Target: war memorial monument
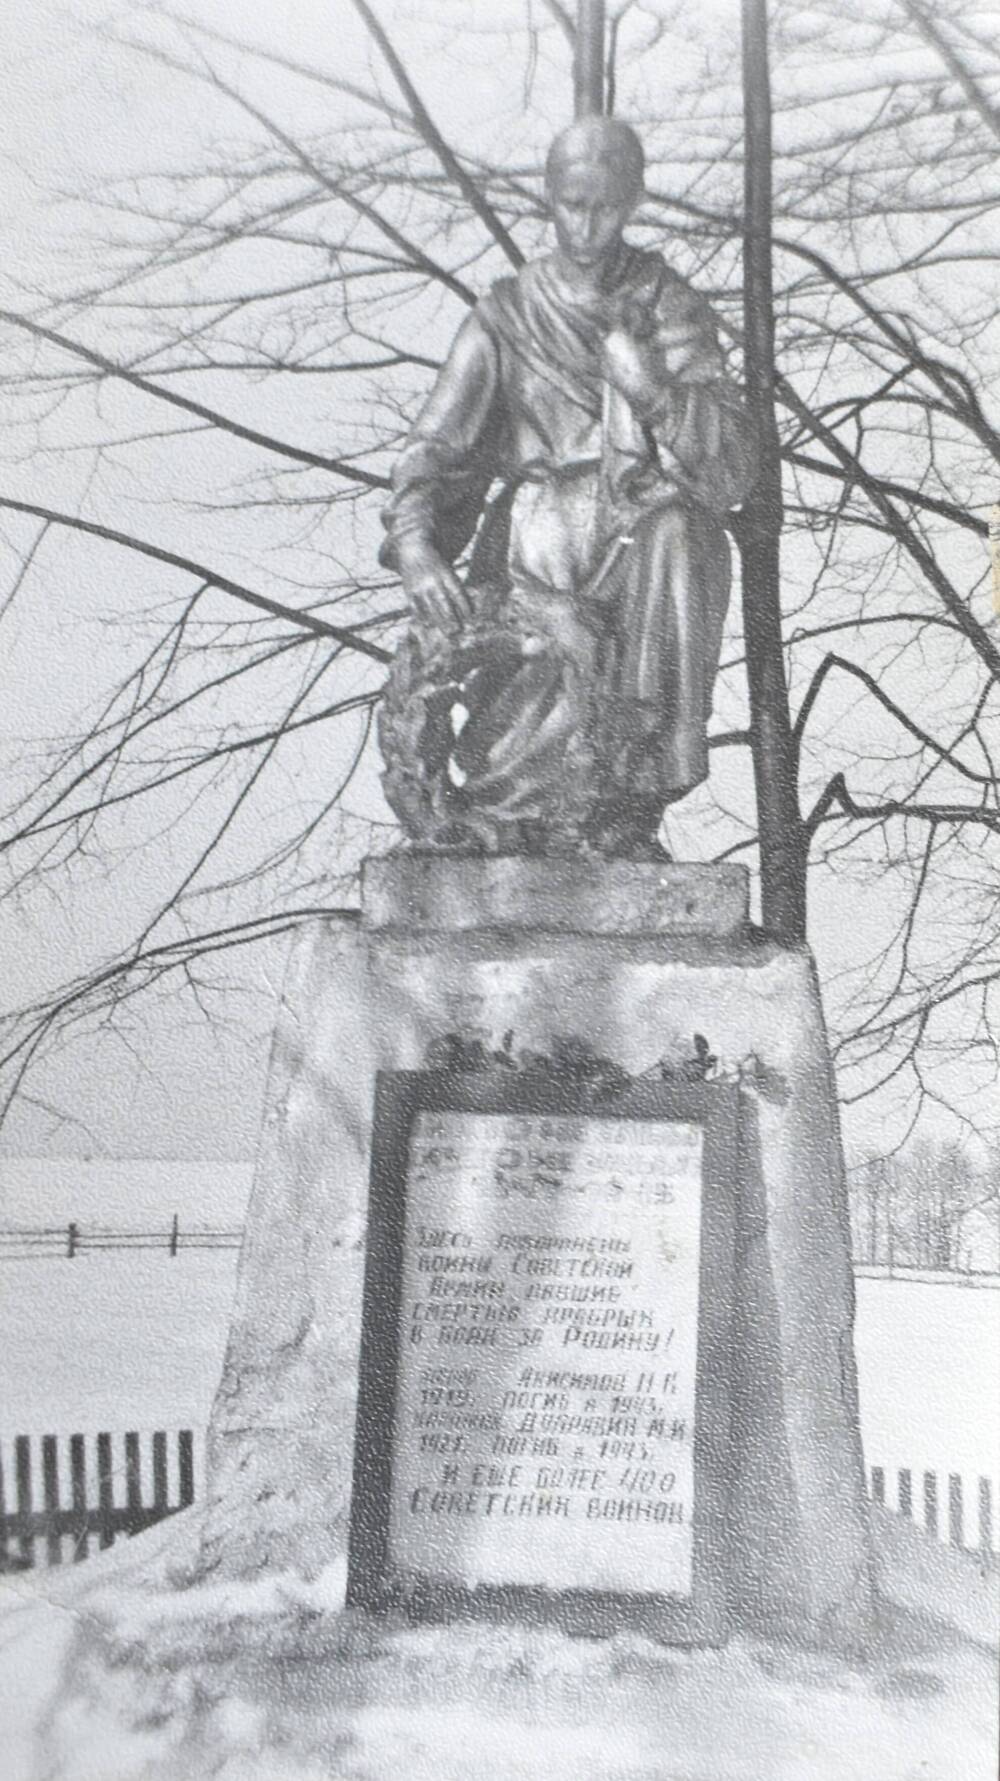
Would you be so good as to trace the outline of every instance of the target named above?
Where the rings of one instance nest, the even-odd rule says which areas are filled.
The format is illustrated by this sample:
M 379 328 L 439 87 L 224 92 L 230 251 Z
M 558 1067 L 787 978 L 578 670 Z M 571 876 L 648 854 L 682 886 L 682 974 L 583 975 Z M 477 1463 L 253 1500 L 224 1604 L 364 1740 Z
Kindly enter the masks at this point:
M 959 1744 L 986 1752 L 996 1572 L 988 1557 L 948 1548 L 866 1495 L 852 1333 L 854 1292 L 836 1088 L 813 959 L 805 942 L 751 917 L 747 868 L 668 858 L 662 819 L 708 776 L 708 727 L 731 583 L 729 534 L 766 457 L 707 299 L 628 232 L 645 184 L 641 137 L 600 105 L 603 7 L 580 0 L 575 121 L 554 137 L 545 166 L 549 250 L 491 286 L 470 311 L 395 459 L 381 551 L 409 612 L 378 712 L 384 790 L 401 828 L 395 849 L 364 862 L 359 908 L 315 917 L 298 930 L 287 961 L 226 1356 L 209 1426 L 206 1492 L 190 1509 L 61 1579 L 22 1618 L 22 1648 L 61 1652 L 58 1683 L 35 1712 L 32 1781 L 557 1781 L 792 1781 L 792 1777 L 950 1781 Z M 743 633 L 751 642 L 761 603 L 746 577 Z M 761 835 L 768 789 L 756 772 Z
M 756 448 L 737 383 L 727 374 L 710 305 L 658 255 L 633 247 L 624 231 L 643 190 L 643 147 L 627 123 L 591 115 L 556 136 L 545 167 L 554 249 L 491 288 L 465 322 L 395 464 L 383 557 L 401 578 L 413 618 L 392 670 L 379 722 L 387 791 L 406 841 L 365 868 L 360 913 L 322 924 L 295 951 L 278 1030 L 237 1312 L 213 1424 L 206 1564 L 228 1575 L 287 1565 L 310 1571 L 347 1556 L 347 1602 L 436 1620 L 467 1615 L 552 1622 L 572 1632 L 633 1625 L 679 1643 L 721 1643 L 733 1628 L 766 1628 L 841 1642 L 864 1638 L 874 1594 L 851 1344 L 852 1280 L 835 1092 L 812 959 L 750 927 L 745 868 L 670 861 L 657 839 L 664 810 L 707 776 L 707 727 L 731 576 L 725 517 L 753 484 Z

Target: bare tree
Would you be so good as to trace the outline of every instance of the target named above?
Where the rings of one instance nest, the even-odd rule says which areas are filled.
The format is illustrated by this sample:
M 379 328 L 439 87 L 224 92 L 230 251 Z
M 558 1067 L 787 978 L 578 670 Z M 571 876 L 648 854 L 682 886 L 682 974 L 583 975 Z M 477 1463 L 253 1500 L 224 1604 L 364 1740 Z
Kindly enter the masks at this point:
M 163 889 L 147 916 L 101 958 L 8 1017 L 4 1059 L 10 1087 L 72 1027 L 115 1019 L 139 992 L 176 980 L 203 1003 L 218 980 L 219 955 L 306 919 L 347 894 L 359 854 L 393 839 L 388 814 L 373 819 L 371 717 L 402 615 L 394 582 L 374 570 L 380 504 L 391 456 L 465 306 L 542 244 L 540 66 L 561 59 L 569 98 L 570 9 L 506 3 L 464 30 L 452 51 L 489 68 L 525 121 L 512 154 L 487 127 L 457 142 L 423 91 L 427 65 L 401 11 L 356 1 L 371 41 L 370 74 L 349 79 L 319 54 L 296 61 L 228 40 L 199 23 L 148 15 L 127 40 L 156 76 L 195 84 L 219 121 L 219 147 L 200 161 L 83 196 L 105 270 L 59 292 L 15 293 L 1 314 L 8 378 L 20 405 L 0 507 L 9 515 L 6 609 L 22 610 L 63 533 L 104 558 L 108 582 L 127 591 L 109 632 L 107 694 L 75 732 L 13 768 L 18 788 L 5 813 L 6 895 L 30 909 L 58 887 L 154 853 Z M 917 1114 L 927 1099 L 956 1100 L 951 1063 L 994 1073 L 1000 919 L 995 889 L 998 640 L 986 607 L 986 511 L 996 492 L 1000 438 L 985 405 L 995 344 L 997 54 L 988 22 L 954 0 L 930 12 L 912 0 L 770 7 L 772 110 L 767 107 L 763 0 L 746 0 L 746 58 L 691 6 L 637 1 L 609 6 L 607 94 L 643 128 L 652 164 L 641 229 L 714 299 L 770 442 L 759 492 L 735 523 L 745 585 L 717 689 L 714 783 L 678 829 L 712 857 L 764 857 L 763 921 L 788 940 L 805 932 L 806 903 L 855 896 L 873 932 L 826 981 L 845 1100 L 893 1086 Z M 164 572 L 157 603 L 129 610 L 129 574 L 140 559 Z M 309 784 L 309 797 L 278 797 L 283 774 Z M 141 531 L 135 491 L 161 504 Z
M 916 1268 L 965 1273 L 996 1272 L 1000 1253 L 1000 1181 L 997 1152 L 987 1155 L 984 1166 L 975 1167 L 966 1148 L 955 1142 L 932 1142 L 924 1138 L 892 1156 L 865 1157 L 851 1172 L 851 1213 L 855 1260 L 896 1270 Z

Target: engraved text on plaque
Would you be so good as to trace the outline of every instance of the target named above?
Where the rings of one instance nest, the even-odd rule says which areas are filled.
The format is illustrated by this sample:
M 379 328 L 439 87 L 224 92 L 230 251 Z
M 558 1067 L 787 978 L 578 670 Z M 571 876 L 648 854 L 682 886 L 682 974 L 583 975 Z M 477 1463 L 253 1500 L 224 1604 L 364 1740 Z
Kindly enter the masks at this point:
M 367 1551 L 385 1581 L 417 1580 L 458 1593 L 507 1589 L 694 1602 L 701 1524 L 718 1510 L 718 1480 L 698 1464 L 706 1433 L 719 1448 L 719 1391 L 702 1403 L 703 1280 L 706 1195 L 727 1203 L 708 1225 L 716 1257 L 728 1261 L 728 1184 L 717 1177 L 719 1145 L 710 1089 L 635 1092 L 621 1104 L 573 1107 L 573 1095 L 509 1090 L 492 1108 L 486 1093 L 431 1092 L 431 1077 L 405 1077 L 403 1117 L 396 1119 L 388 1171 L 373 1170 L 373 1189 L 390 1212 L 380 1232 L 377 1205 L 366 1293 L 366 1338 L 371 1363 L 362 1382 L 361 1452 L 355 1490 L 382 1495 L 379 1541 Z

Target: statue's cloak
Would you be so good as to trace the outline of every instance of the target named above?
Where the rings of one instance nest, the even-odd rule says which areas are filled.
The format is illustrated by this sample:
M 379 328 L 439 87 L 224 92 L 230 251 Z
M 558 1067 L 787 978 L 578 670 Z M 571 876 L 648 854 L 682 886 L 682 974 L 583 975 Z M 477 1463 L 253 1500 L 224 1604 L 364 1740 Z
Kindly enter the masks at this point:
M 730 584 L 729 547 L 721 521 L 752 481 L 753 454 L 743 403 L 725 370 L 710 306 L 658 256 L 623 243 L 610 280 L 597 292 L 582 292 L 562 278 L 556 258 L 538 260 L 494 285 L 465 321 L 393 471 L 384 562 L 394 567 L 401 543 L 419 538 L 453 562 L 476 536 L 469 568 L 479 626 L 490 613 L 526 644 L 525 655 L 492 637 L 483 654 L 470 631 L 433 696 L 442 711 L 424 729 L 422 685 L 441 646 L 413 641 L 397 679 L 396 706 L 414 712 L 396 755 L 432 749 L 443 774 L 458 772 L 459 790 L 442 783 L 442 796 L 497 846 L 503 826 L 530 819 L 552 828 L 553 786 L 567 778 L 581 728 L 592 751 L 584 777 L 603 781 L 605 806 L 632 800 L 635 830 L 656 828 L 655 812 L 706 777 L 706 730 Z M 631 403 L 605 375 L 605 342 L 618 329 L 643 340 L 657 370 L 646 402 Z M 466 713 L 460 741 L 450 739 L 447 714 L 454 699 Z M 395 781 L 416 772 L 406 760 L 386 777 L 391 797 Z M 683 334 L 684 355 L 670 357 Z
M 611 499 L 631 489 L 655 500 L 671 493 L 720 513 L 740 500 L 752 476 L 752 456 L 743 405 L 733 384 L 724 376 L 711 307 L 658 256 L 623 243 L 612 282 L 598 294 L 580 292 L 562 279 L 553 257 L 530 262 L 517 276 L 498 281 L 466 320 L 393 471 L 393 495 L 384 515 L 388 538 L 385 561 L 394 562 L 394 544 L 407 535 L 421 534 L 453 561 L 472 539 L 491 485 L 564 478 L 600 467 Z M 602 352 L 607 333 L 623 324 L 656 340 L 683 326 L 698 335 L 699 352 L 670 386 L 660 411 L 641 422 L 603 377 Z M 603 530 L 614 524 L 609 511 Z

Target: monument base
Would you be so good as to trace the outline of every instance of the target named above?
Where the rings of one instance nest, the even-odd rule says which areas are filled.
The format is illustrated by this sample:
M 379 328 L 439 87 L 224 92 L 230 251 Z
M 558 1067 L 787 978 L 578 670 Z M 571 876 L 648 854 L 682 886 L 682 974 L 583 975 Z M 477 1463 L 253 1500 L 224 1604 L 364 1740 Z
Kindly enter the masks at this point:
M 346 1557 L 350 1534 L 362 1320 L 362 1290 L 376 1080 L 503 1056 L 594 1060 L 624 1080 L 725 1083 L 737 1101 L 734 1275 L 729 1290 L 729 1411 L 721 1567 L 732 1625 L 850 1643 L 869 1631 L 873 1588 L 851 1339 L 853 1296 L 845 1191 L 834 1088 L 813 964 L 808 952 L 768 944 L 746 924 L 746 879 L 737 868 L 587 862 L 560 888 L 551 862 L 401 854 L 367 865 L 362 913 L 317 923 L 294 944 L 274 1043 L 265 1120 L 241 1264 L 236 1312 L 209 1440 L 209 1506 L 201 1562 L 219 1575 L 250 1576 L 272 1568 L 311 1577 Z M 587 1540 L 580 1539 L 581 1586 L 586 1587 Z
M 311 1583 L 275 1573 L 252 1584 L 218 1579 L 184 1585 L 196 1557 L 201 1510 L 198 1506 L 77 1566 L 26 1574 L 0 1603 L 0 1708 L 7 1781 L 199 1781 L 211 1775 L 242 1781 L 357 1781 L 432 1774 L 441 1781 L 675 1781 L 679 1773 L 725 1781 L 817 1774 L 845 1781 L 996 1781 L 996 1653 L 917 1616 L 881 1611 L 870 1649 L 862 1659 L 736 1636 L 724 1650 L 678 1651 L 633 1631 L 585 1643 L 550 1628 L 470 1625 L 414 1627 L 341 1610 L 334 1572 Z M 978 1638 L 995 1637 L 995 1599 Z

